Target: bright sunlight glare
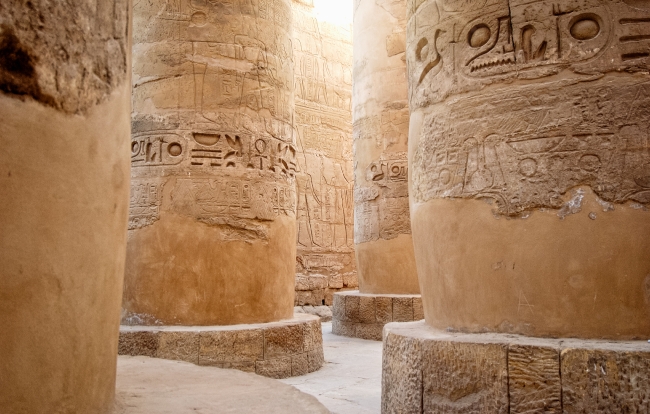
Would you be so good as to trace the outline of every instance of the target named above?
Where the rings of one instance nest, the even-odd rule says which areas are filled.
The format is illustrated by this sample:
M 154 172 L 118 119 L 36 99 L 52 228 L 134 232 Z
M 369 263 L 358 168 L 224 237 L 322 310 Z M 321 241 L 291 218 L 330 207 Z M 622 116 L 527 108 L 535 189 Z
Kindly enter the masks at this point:
M 348 25 L 352 23 L 352 8 L 353 10 L 352 0 L 314 0 L 314 5 L 317 19 L 339 25 Z

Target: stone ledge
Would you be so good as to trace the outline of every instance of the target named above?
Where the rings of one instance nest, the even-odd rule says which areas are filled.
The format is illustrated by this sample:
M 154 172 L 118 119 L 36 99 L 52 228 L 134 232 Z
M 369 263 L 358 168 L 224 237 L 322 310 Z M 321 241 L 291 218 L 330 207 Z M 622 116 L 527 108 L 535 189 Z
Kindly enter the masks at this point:
M 384 329 L 382 388 L 382 414 L 443 412 L 449 414 L 475 412 L 504 413 L 542 412 L 547 413 L 650 413 L 650 344 L 644 341 L 614 341 L 534 338 L 507 334 L 471 334 L 449 333 L 433 329 L 423 321 L 387 325 Z
M 190 362 L 198 365 L 237 369 L 273 378 L 283 378 L 302 375 L 318 370 L 324 363 L 320 317 L 306 314 L 295 314 L 293 319 L 261 324 L 222 326 L 120 326 L 118 351 L 120 355 L 142 356 Z
M 383 328 L 386 323 L 395 322 L 409 322 L 424 319 L 422 304 L 420 295 L 381 295 L 365 294 L 358 291 L 347 291 L 334 294 L 332 324 L 332 330 L 334 334 L 344 336 L 381 341 Z

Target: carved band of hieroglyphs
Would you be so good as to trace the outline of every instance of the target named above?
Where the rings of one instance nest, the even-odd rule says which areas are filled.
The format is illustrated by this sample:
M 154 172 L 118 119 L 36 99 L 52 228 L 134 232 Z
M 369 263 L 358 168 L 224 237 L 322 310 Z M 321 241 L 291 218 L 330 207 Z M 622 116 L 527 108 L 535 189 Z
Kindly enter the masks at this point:
M 649 137 L 650 115 L 647 109 L 650 105 L 650 88 L 643 83 L 629 85 L 624 78 L 619 78 L 619 85 L 612 81 L 606 85 L 581 84 L 544 90 L 540 86 L 532 92 L 536 100 L 536 107 L 513 105 L 518 90 L 491 94 L 451 104 L 425 120 L 421 141 L 413 157 L 412 176 L 412 189 L 414 200 L 421 202 L 436 198 L 488 198 L 496 201 L 498 214 L 515 215 L 532 208 L 560 208 L 567 190 L 579 186 L 590 186 L 602 200 L 611 203 L 637 202 L 650 204 L 650 142 Z M 483 132 L 477 133 L 475 125 L 482 125 Z M 449 129 L 452 118 L 455 126 Z M 484 110 L 490 102 L 490 111 Z M 618 104 L 608 105 L 617 100 Z
M 399 159 L 395 160 L 384 160 L 371 163 L 367 169 L 367 180 L 377 183 L 382 182 L 406 182 L 408 178 L 408 168 L 406 160 Z
M 183 159 L 185 148 L 184 141 L 179 135 L 173 134 L 153 134 L 149 135 L 137 135 L 132 138 L 131 145 L 131 163 L 133 167 L 150 166 L 175 165 L 180 163 Z
M 445 1 L 427 1 L 411 19 L 409 25 L 410 36 L 408 55 L 411 83 L 415 93 L 412 97 L 419 106 L 444 99 L 450 94 L 475 89 L 482 84 L 514 79 L 531 79 L 549 77 L 567 69 L 577 75 L 594 74 L 625 70 L 632 71 L 647 71 L 647 59 L 650 55 L 650 11 L 646 8 L 633 7 L 621 1 L 585 0 L 551 1 L 546 0 L 479 0 L 468 5 L 462 14 L 448 11 L 444 8 Z
M 146 179 L 133 179 L 131 183 L 131 189 L 129 211 L 129 230 L 141 228 L 152 224 L 159 219 L 162 196 L 162 183 L 155 179 L 148 180 Z
M 295 216 L 296 202 L 295 186 L 278 184 L 233 177 L 224 177 L 219 179 L 178 179 L 172 193 L 173 207 L 176 212 L 200 219 L 218 218 L 219 217 L 249 219 L 272 220 L 280 215 Z

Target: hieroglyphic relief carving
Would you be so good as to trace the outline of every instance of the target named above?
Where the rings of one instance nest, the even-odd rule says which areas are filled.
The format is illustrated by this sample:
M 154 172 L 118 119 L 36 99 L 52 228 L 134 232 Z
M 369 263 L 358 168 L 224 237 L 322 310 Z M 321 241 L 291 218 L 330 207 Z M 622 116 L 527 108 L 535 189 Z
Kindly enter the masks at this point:
M 160 210 L 160 206 L 162 198 L 162 186 L 160 180 L 156 179 L 133 179 L 131 185 L 131 189 L 129 209 L 129 221 L 128 226 L 129 230 L 141 228 L 152 224 L 159 219 Z
M 460 15 L 444 10 L 443 3 L 431 1 L 420 7 L 409 23 L 415 45 L 409 51 L 412 106 L 421 107 L 442 100 L 448 95 L 471 91 L 489 84 L 498 85 L 508 81 L 508 87 L 482 92 L 481 96 L 465 96 L 462 100 L 451 98 L 444 103 L 430 106 L 413 160 L 413 200 L 421 202 L 436 198 L 485 198 L 495 200 L 498 214 L 515 216 L 534 208 L 561 208 L 566 194 L 572 188 L 587 185 L 606 203 L 650 202 L 650 144 L 648 140 L 650 90 L 644 77 L 635 77 L 634 73 L 646 70 L 650 53 L 650 12 L 621 1 L 515 1 L 505 2 L 485 0 L 485 6 Z M 425 29 L 416 23 L 426 19 L 433 24 Z
M 298 194 L 297 213 L 298 228 L 297 241 L 297 262 L 296 305 L 331 304 L 332 293 L 342 287 L 357 287 L 353 240 L 353 216 L 351 110 L 352 55 L 351 30 L 350 26 L 340 26 L 318 19 L 314 9 L 307 4 L 293 0 L 294 22 L 294 46 L 296 105 L 295 120 L 298 148 L 297 190 Z
M 257 229 L 280 214 L 295 217 L 295 178 L 299 169 L 294 128 L 293 66 L 294 62 L 291 37 L 292 17 L 288 0 L 216 0 L 212 1 L 158 0 L 135 5 L 134 63 L 133 67 L 134 99 L 132 151 L 132 174 L 134 178 L 161 177 L 163 187 L 168 184 L 169 191 L 161 191 L 160 210 L 188 216 L 207 224 L 233 226 L 244 230 Z M 244 231 L 241 236 L 247 240 L 250 235 Z M 254 230 L 263 237 L 266 232 Z

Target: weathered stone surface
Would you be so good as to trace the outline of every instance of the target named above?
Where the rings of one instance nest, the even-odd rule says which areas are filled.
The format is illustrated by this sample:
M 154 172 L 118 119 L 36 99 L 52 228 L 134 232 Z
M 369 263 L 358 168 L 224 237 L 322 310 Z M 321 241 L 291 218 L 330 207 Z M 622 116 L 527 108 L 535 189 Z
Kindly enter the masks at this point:
M 419 295 L 383 295 L 364 294 L 357 291 L 338 292 L 334 295 L 333 318 L 333 334 L 372 340 L 381 340 L 383 327 L 386 323 L 397 321 L 410 322 L 414 320 L 413 302 L 420 299 Z
M 564 413 L 570 414 L 579 413 L 646 413 L 650 412 L 650 349 L 640 346 L 635 349 L 626 348 L 612 349 L 605 346 L 600 349 L 584 349 L 568 348 L 562 350 L 561 359 L 562 391 Z
M 534 346 L 530 345 L 510 345 L 508 349 L 508 373 L 510 408 L 510 413 L 562 413 L 562 395 L 560 375 L 560 354 L 558 348 Z
M 292 374 L 292 357 L 285 357 L 281 358 L 278 358 L 260 361 L 256 361 L 256 367 L 255 372 L 260 375 L 272 378 L 280 379 L 290 377 Z
M 293 310 L 296 258 L 296 174 L 300 170 L 295 130 L 294 61 L 292 46 L 293 21 L 291 0 L 223 4 L 219 2 L 169 2 L 164 0 L 134 3 L 133 103 L 131 155 L 131 199 L 123 305 L 129 316 L 149 315 L 163 325 L 227 325 L 270 322 L 290 318 Z M 322 279 L 319 286 L 327 286 L 327 278 Z
M 427 319 L 436 328 L 472 332 L 507 332 L 533 336 L 626 339 L 650 337 L 650 302 L 646 301 L 645 279 L 650 271 L 650 239 L 644 236 L 650 232 L 650 144 L 647 133 L 650 122 L 647 35 L 650 31 L 650 9 L 645 2 L 592 0 L 549 1 L 499 0 L 464 1 L 426 0 L 411 3 L 407 41 L 410 122 L 409 131 L 409 163 L 412 230 Z M 582 243 L 577 240 L 598 240 L 598 243 Z
M 413 300 L 413 320 L 419 320 L 424 319 L 424 312 L 422 302 L 422 298 L 420 297 L 414 297 Z
M 294 23 L 292 44 L 295 67 L 294 82 L 296 86 L 295 97 L 295 114 L 293 125 L 297 140 L 297 245 L 296 278 L 321 277 L 325 279 L 322 295 L 296 295 L 296 305 L 330 305 L 331 294 L 343 288 L 358 288 L 353 239 L 352 116 L 351 109 L 352 87 L 352 35 L 350 24 L 336 24 L 321 19 L 312 2 L 300 2 L 293 0 L 292 13 Z M 296 291 L 316 289 L 297 285 Z
M 139 331 L 135 332 L 124 332 L 120 333 L 118 347 L 118 355 L 143 356 L 154 357 L 156 356 L 159 344 L 158 341 L 159 337 L 157 332 L 147 331 Z
M 413 299 L 411 298 L 393 297 L 393 316 L 392 320 L 396 322 L 409 322 L 414 320 L 413 303 Z
M 384 341 L 382 371 L 382 414 L 419 414 L 423 412 L 423 366 L 421 344 L 418 338 L 412 338 L 401 335 L 392 335 L 389 332 Z
M 405 58 L 406 34 L 406 14 L 395 10 L 406 10 L 406 0 L 383 2 L 372 0 L 358 0 L 354 9 L 354 95 L 353 122 L 354 154 L 354 239 L 356 250 L 360 292 L 376 294 L 418 294 L 419 290 L 414 258 L 409 215 L 407 149 L 409 122 L 409 110 L 407 102 L 407 84 Z
M 317 316 L 296 313 L 294 319 L 266 324 L 241 325 L 230 327 L 143 327 L 125 326 L 120 330 L 119 351 L 121 355 L 145 355 L 163 359 L 182 360 L 200 365 L 234 369 L 281 378 L 294 375 L 302 375 L 319 369 L 324 364 L 321 322 Z
M 261 329 L 243 330 L 232 330 L 208 331 L 200 332 L 199 357 L 199 365 L 212 365 L 222 363 L 239 363 L 260 360 L 264 359 L 264 331 Z
M 199 364 L 199 331 L 162 331 L 158 333 L 158 349 L 156 355 L 157 358 L 183 361 L 190 362 L 195 364 Z
M 423 401 L 423 412 L 467 413 L 472 412 L 499 413 L 508 413 L 508 386 L 507 345 L 498 344 L 443 341 L 421 342 L 422 354 Z
M 431 328 L 423 321 L 409 323 L 390 324 L 385 327 L 382 384 L 382 412 L 387 413 L 571 413 L 650 413 L 650 401 L 647 391 L 650 384 L 650 350 L 646 341 L 614 341 L 533 338 L 507 334 L 469 334 L 449 333 Z

